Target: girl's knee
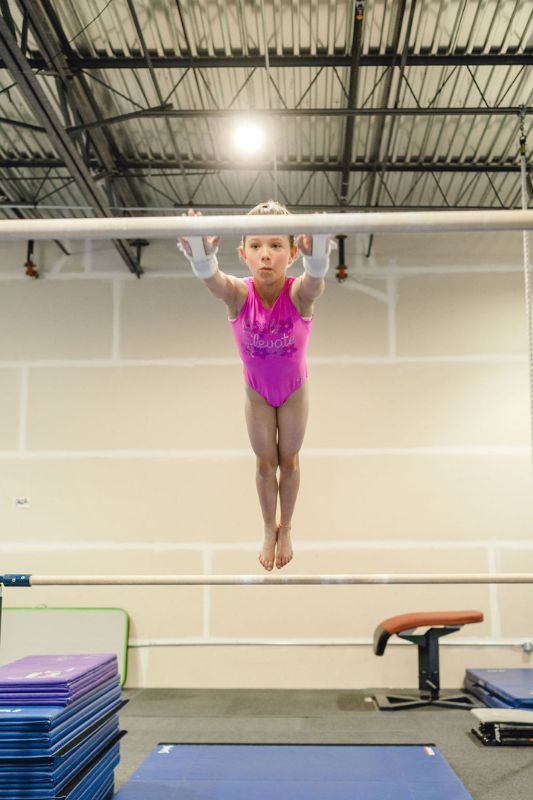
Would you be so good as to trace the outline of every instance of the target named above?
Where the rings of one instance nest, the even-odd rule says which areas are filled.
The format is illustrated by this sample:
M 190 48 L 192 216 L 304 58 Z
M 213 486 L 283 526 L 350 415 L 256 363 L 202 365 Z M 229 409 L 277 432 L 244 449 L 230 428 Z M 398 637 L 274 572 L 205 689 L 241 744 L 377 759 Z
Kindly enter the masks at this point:
M 299 470 L 299 456 L 297 452 L 296 454 L 292 454 L 282 455 L 279 465 L 280 472 L 287 475 L 295 473 Z
M 256 467 L 257 475 L 262 478 L 269 478 L 276 474 L 278 463 L 277 459 L 273 457 L 261 456 L 257 456 L 256 463 Z

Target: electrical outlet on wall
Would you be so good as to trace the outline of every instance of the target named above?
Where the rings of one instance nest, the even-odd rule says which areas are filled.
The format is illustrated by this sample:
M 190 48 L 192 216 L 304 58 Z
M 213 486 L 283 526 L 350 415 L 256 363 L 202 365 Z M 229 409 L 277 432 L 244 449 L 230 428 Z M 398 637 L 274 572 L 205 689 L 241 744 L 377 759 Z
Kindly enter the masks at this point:
M 16 509 L 24 510 L 31 508 L 31 498 L 27 496 L 16 496 L 13 501 Z

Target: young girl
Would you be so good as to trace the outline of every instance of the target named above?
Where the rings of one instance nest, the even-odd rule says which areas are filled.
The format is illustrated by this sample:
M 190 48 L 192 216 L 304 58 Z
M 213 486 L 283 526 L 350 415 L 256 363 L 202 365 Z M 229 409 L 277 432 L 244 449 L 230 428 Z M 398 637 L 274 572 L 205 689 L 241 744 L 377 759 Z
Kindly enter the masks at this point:
M 246 398 L 245 412 L 249 438 L 256 457 L 256 483 L 264 524 L 264 540 L 258 561 L 270 572 L 275 564 L 279 570 L 292 560 L 291 522 L 300 483 L 299 458 L 308 416 L 308 397 L 306 351 L 313 320 L 314 303 L 324 291 L 329 258 L 329 241 L 325 253 L 313 255 L 313 237 L 280 235 L 248 235 L 242 238 L 239 254 L 252 276 L 242 279 L 219 271 L 216 257 L 219 236 L 180 238 L 178 245 L 190 262 L 193 270 L 215 297 L 225 302 L 244 370 Z M 289 214 L 286 208 L 273 200 L 254 207 L 248 214 Z M 287 271 L 297 258 L 298 250 L 303 254 L 304 273 L 296 278 L 287 277 Z M 279 494 L 280 522 L 276 521 Z M 189 209 L 189 215 L 195 216 L 199 213 Z

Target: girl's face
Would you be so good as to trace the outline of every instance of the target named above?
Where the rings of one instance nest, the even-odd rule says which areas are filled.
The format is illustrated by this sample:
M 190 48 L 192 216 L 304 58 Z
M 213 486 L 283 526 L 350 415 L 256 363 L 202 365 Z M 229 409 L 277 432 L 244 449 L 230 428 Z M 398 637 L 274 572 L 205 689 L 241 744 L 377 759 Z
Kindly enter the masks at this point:
M 285 235 L 262 236 L 253 235 L 246 237 L 244 245 L 240 249 L 241 257 L 247 265 L 253 277 L 267 283 L 274 282 L 285 276 L 287 268 L 292 264 L 297 253 L 297 246 L 291 248 L 289 236 Z

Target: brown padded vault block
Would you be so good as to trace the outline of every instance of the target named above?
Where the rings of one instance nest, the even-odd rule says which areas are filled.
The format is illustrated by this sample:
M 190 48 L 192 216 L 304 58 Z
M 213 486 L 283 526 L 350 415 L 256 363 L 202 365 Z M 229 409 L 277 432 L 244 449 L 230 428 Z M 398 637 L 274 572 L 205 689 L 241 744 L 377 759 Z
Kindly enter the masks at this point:
M 420 627 L 445 626 L 461 626 L 465 624 L 483 622 L 483 612 L 471 610 L 463 610 L 461 611 L 421 612 L 414 612 L 391 617 L 381 622 L 377 627 L 374 634 L 374 651 L 376 655 L 382 655 L 389 637 L 394 634 Z

